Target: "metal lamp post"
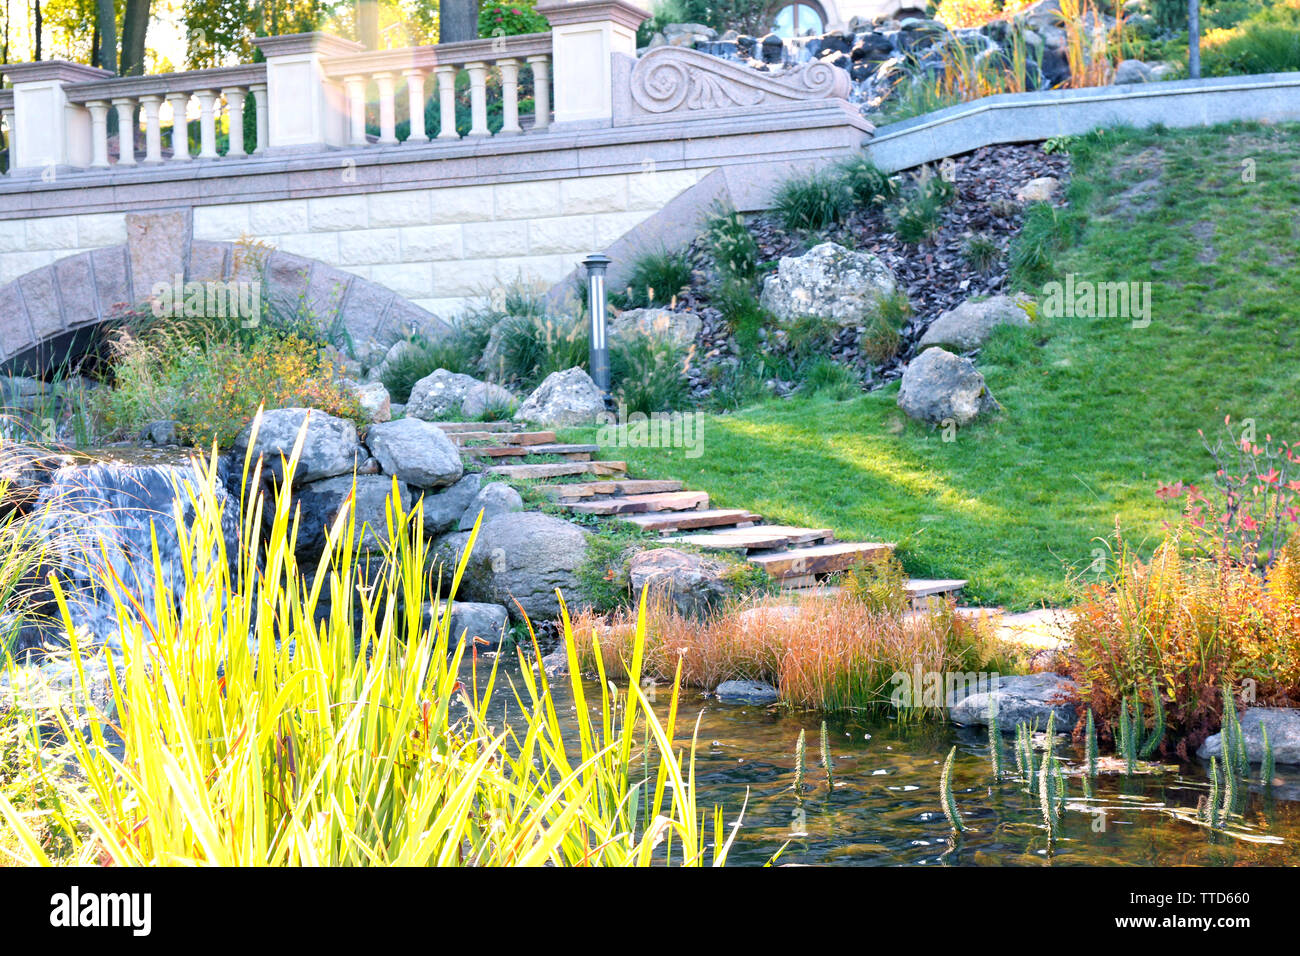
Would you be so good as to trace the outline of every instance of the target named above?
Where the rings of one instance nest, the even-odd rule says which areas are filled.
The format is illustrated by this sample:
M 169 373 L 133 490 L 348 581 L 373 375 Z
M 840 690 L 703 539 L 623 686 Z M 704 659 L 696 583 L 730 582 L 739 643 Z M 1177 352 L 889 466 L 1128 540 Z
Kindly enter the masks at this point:
M 588 304 L 590 313 L 589 364 L 593 380 L 608 398 L 610 390 L 610 369 L 607 339 L 607 324 L 605 284 L 606 269 L 612 260 L 603 254 L 594 254 L 584 259 L 583 264 L 587 271 L 588 291 Z

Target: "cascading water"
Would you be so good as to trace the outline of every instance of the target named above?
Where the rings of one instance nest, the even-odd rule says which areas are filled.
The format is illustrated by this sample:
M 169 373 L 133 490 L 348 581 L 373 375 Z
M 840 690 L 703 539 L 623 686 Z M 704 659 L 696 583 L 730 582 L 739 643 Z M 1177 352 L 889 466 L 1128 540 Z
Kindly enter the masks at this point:
M 118 608 L 101 583 L 111 574 L 134 598 L 133 614 L 147 616 L 152 624 L 160 600 L 180 601 L 186 588 L 185 560 L 177 539 L 177 517 L 189 527 L 195 518 L 194 490 L 202 479 L 192 464 L 165 463 L 139 464 L 105 462 L 92 464 L 68 465 L 57 469 L 35 503 L 48 548 L 44 570 L 56 573 L 67 595 L 72 621 L 89 644 L 120 648 Z M 234 558 L 238 541 L 238 503 L 230 495 L 222 481 L 215 490 L 222 507 L 222 533 L 229 557 Z M 158 561 L 153 560 L 156 540 Z

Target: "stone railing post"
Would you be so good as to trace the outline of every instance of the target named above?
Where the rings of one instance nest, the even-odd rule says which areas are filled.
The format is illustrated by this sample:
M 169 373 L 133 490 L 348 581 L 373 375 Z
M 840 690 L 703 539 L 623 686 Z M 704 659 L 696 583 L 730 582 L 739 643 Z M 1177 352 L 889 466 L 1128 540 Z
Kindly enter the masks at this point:
M 552 28 L 553 45 L 552 68 L 554 118 L 555 124 L 576 123 L 594 126 L 606 126 L 612 123 L 614 98 L 612 56 L 617 53 L 636 57 L 636 28 L 651 15 L 641 8 L 623 0 L 549 0 L 538 4 L 537 11 L 546 17 Z
M 67 84 L 112 77 L 109 71 L 59 60 L 35 62 L 3 65 L 3 72 L 13 83 L 13 99 L 11 171 L 29 170 L 34 172 L 90 165 L 92 157 L 91 113 L 88 109 L 69 102 L 63 87 Z
M 294 150 L 346 145 L 349 141 L 348 104 L 341 89 L 326 77 L 321 64 L 322 58 L 358 52 L 364 48 L 355 42 L 318 32 L 255 38 L 254 42 L 265 55 L 267 71 L 267 140 L 264 145 L 259 139 L 259 151 Z

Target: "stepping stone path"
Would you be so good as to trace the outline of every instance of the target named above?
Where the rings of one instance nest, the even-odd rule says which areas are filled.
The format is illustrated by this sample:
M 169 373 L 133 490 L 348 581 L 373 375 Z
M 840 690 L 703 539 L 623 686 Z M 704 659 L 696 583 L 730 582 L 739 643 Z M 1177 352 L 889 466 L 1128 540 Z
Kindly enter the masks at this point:
M 586 476 L 591 480 L 555 482 L 541 487 L 557 506 L 572 513 L 602 516 L 659 533 L 664 545 L 684 545 L 733 553 L 764 569 L 786 591 L 812 590 L 829 574 L 846 570 L 862 559 L 872 560 L 893 552 L 893 543 L 836 541 L 832 529 L 766 524 L 762 516 L 744 509 L 713 508 L 707 492 L 686 490 L 680 481 L 628 478 L 626 461 L 592 459 L 600 451 L 597 445 L 558 443 L 554 431 L 519 431 L 513 422 L 437 422 L 466 458 L 491 461 L 483 471 L 513 479 L 545 480 Z M 960 591 L 966 580 L 910 580 L 906 586 L 915 603 Z

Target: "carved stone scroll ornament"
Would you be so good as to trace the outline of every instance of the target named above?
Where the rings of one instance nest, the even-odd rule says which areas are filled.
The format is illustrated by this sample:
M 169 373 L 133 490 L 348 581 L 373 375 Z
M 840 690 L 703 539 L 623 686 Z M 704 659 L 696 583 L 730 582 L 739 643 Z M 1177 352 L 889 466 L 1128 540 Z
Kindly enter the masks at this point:
M 653 114 L 687 111 L 745 108 L 782 103 L 833 98 L 847 98 L 850 90 L 850 77 L 846 71 L 823 63 L 811 62 L 779 74 L 768 74 L 697 51 L 676 47 L 660 47 L 648 52 L 638 60 L 631 74 L 632 99 L 640 109 Z

